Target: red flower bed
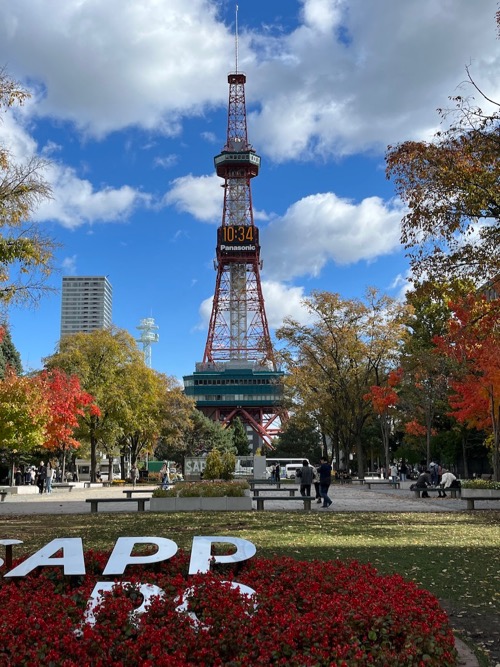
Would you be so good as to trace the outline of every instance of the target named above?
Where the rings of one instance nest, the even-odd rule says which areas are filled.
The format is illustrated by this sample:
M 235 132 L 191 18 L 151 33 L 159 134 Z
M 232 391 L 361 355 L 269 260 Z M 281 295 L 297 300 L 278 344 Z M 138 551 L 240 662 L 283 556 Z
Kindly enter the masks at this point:
M 105 601 L 95 612 L 96 624 L 84 623 L 85 608 L 95 583 L 105 579 L 102 574 L 108 554 L 86 552 L 86 577 L 66 577 L 58 567 L 42 567 L 23 579 L 0 579 L 0 666 L 25 665 L 74 666 L 123 666 L 180 667 L 188 665 L 237 667 L 280 665 L 291 667 L 361 667 L 366 665 L 412 667 L 450 667 L 456 665 L 454 639 L 445 613 L 434 596 L 397 575 L 381 577 L 372 566 L 351 562 L 300 562 L 286 558 L 272 559 L 254 558 L 234 566 L 218 565 L 208 574 L 188 576 L 188 554 L 180 553 L 170 560 L 150 567 L 127 567 L 123 580 L 132 583 L 105 594 Z M 132 611 L 143 603 L 137 587 L 142 583 L 154 584 L 166 592 L 163 597 L 154 597 L 147 612 L 137 618 Z M 232 580 L 255 589 L 257 598 L 242 595 L 230 585 Z M 188 613 L 177 610 L 188 588 L 187 611 L 196 614 L 198 624 Z

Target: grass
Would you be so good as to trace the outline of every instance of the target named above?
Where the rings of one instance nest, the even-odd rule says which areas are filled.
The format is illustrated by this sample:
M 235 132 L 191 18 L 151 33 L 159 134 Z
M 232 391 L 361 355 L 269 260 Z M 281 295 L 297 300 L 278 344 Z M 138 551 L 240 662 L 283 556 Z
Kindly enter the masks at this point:
M 25 540 L 23 544 L 15 548 L 14 557 L 28 556 L 55 537 L 82 537 L 85 549 L 110 550 L 118 537 L 147 535 L 169 537 L 181 547 L 190 550 L 193 535 L 227 535 L 248 539 L 256 545 L 258 556 L 286 555 L 302 560 L 355 559 L 361 562 L 370 562 L 381 572 L 387 574 L 397 572 L 435 594 L 449 612 L 454 626 L 475 638 L 474 643 L 483 647 L 487 656 L 491 624 L 496 632 L 500 627 L 500 511 L 480 511 L 459 514 L 365 513 L 339 513 L 275 512 L 231 513 L 103 513 L 50 517 L 39 515 L 0 518 L 0 536 Z M 483 640 L 473 628 L 477 627 L 485 629 Z

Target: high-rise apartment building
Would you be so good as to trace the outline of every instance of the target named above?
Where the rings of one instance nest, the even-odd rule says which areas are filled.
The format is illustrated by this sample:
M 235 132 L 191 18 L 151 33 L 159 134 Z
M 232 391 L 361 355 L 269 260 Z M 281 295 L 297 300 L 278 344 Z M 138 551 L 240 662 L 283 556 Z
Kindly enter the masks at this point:
M 64 276 L 62 284 L 61 329 L 61 337 L 78 332 L 90 332 L 94 330 L 108 328 L 112 323 L 112 287 L 106 276 Z

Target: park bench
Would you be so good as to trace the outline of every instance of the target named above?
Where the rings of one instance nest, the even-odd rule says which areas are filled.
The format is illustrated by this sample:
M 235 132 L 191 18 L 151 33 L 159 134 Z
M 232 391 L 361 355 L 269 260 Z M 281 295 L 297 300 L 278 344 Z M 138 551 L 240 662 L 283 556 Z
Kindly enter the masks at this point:
M 151 493 L 151 489 L 143 489 L 138 488 L 134 489 L 126 489 L 121 492 L 125 494 L 126 494 L 126 498 L 129 499 L 135 494 L 144 493 Z
M 150 497 L 134 498 L 114 498 L 98 498 L 86 499 L 86 503 L 87 502 L 91 504 L 91 513 L 96 513 L 98 510 L 98 505 L 101 503 L 124 503 L 133 502 L 137 503 L 137 507 L 139 512 L 145 512 L 145 503 L 150 500 Z
M 281 481 L 277 482 L 271 479 L 253 479 L 248 481 L 251 490 L 253 491 L 257 485 L 267 484 L 268 485 L 274 485 L 273 488 L 281 489 Z
M 68 492 L 71 492 L 75 486 L 75 483 L 59 483 L 61 482 L 54 483 L 53 481 L 52 485 L 52 489 L 63 490 L 68 490 Z
M 365 478 L 364 483 L 368 488 L 370 490 L 372 485 L 377 486 L 388 485 L 398 489 L 400 489 L 400 482 L 393 482 L 389 480 L 373 480 L 367 481 Z
M 483 500 L 487 501 L 496 500 L 500 500 L 500 498 L 493 498 L 490 496 L 485 496 L 487 495 L 483 496 L 476 496 L 473 498 L 468 497 L 466 498 L 465 499 L 467 503 L 467 510 L 474 510 L 475 508 L 474 503 L 479 500 L 479 501 Z
M 352 478 L 350 481 L 351 484 L 358 484 L 363 485 L 365 482 L 366 481 L 362 478 Z
M 427 491 L 429 493 L 438 493 L 440 489 L 437 487 L 428 487 L 426 488 L 416 488 L 412 489 L 413 493 L 414 493 L 415 497 L 420 498 L 423 491 Z M 461 488 L 454 488 L 456 487 L 450 488 L 443 489 L 446 494 L 450 494 L 452 498 L 460 497 L 461 492 Z
M 277 489 L 273 487 L 257 487 L 253 489 L 254 497 L 258 497 L 260 492 L 272 492 Z M 294 497 L 297 490 L 297 487 L 290 486 L 290 487 L 283 488 L 279 489 L 283 492 L 288 492 L 289 496 Z
M 285 501 L 303 501 L 304 506 L 304 510 L 311 510 L 311 502 L 314 498 L 311 496 L 273 496 L 262 496 L 258 495 L 251 498 L 257 502 L 257 511 L 264 511 L 264 503 L 266 500 Z

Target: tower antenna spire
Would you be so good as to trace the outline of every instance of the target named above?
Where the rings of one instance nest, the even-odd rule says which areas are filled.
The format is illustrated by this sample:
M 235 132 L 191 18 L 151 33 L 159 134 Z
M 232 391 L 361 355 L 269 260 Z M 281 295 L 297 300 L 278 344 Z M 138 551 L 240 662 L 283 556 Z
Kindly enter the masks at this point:
M 238 73 L 238 6 L 236 3 L 235 8 L 235 72 Z

